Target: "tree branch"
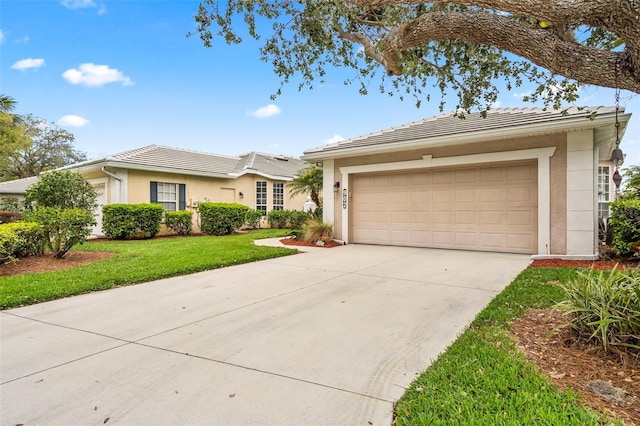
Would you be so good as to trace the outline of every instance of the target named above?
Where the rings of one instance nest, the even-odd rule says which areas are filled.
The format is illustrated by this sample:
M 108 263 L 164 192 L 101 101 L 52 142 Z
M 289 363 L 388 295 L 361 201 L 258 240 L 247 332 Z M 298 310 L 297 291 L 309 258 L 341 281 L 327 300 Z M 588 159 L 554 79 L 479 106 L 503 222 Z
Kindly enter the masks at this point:
M 410 22 L 394 28 L 379 42 L 377 56 L 382 55 L 382 61 L 370 56 L 385 67 L 390 75 L 400 75 L 402 71 L 402 53 L 411 49 L 424 46 L 428 43 L 456 39 L 461 39 L 469 43 L 490 45 L 523 57 L 555 74 L 561 75 L 588 84 L 610 87 L 616 87 L 614 68 L 617 60 L 620 59 L 617 86 L 640 94 L 640 68 L 634 55 L 629 48 L 620 54 L 582 45 L 576 42 L 569 42 L 551 31 L 544 29 L 500 15 L 481 12 L 459 12 L 445 11 L 427 13 Z

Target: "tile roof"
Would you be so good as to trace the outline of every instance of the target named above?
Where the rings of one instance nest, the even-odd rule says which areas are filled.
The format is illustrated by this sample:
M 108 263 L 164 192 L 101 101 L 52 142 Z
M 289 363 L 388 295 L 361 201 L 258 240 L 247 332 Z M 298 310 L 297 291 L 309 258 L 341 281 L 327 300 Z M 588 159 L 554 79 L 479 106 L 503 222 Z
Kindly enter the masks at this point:
M 0 182 L 0 194 L 23 194 L 30 185 L 38 181 L 39 177 L 37 176 L 13 180 L 10 181 Z
M 202 175 L 225 178 L 234 178 L 247 173 L 254 173 L 274 178 L 287 179 L 292 179 L 305 164 L 304 161 L 297 158 L 253 152 L 237 156 L 227 156 L 183 149 L 160 145 L 149 145 L 143 147 L 119 153 L 106 157 L 64 167 L 64 169 L 77 169 L 88 166 L 102 165 L 143 170 L 153 170 L 171 173 Z
M 594 111 L 598 115 L 615 113 L 615 107 L 589 107 L 579 108 L 573 107 L 564 111 L 539 108 L 506 108 L 490 110 L 484 119 L 480 113 L 467 114 L 464 119 L 455 116 L 453 112 L 421 120 L 331 144 L 306 150 L 303 157 L 307 155 L 336 152 L 347 149 L 400 143 L 418 140 L 425 140 L 454 135 L 460 135 L 462 140 L 463 135 L 475 133 L 495 131 L 503 129 L 516 128 L 521 128 L 532 125 L 537 125 L 562 121 L 570 117 L 582 117 L 586 120 Z
M 159 145 L 150 145 L 144 147 L 116 154 L 106 158 L 106 161 L 123 163 L 140 166 L 150 166 L 164 168 L 168 171 L 177 170 L 181 172 L 188 171 L 193 171 L 205 173 L 212 173 L 227 174 L 235 168 L 240 158 L 187 150 Z
M 250 170 L 271 176 L 294 177 L 299 170 L 305 166 L 305 162 L 299 158 L 284 156 L 276 156 L 262 153 L 252 152 L 247 154 L 242 155 L 238 166 L 234 172 L 240 174 L 245 173 Z

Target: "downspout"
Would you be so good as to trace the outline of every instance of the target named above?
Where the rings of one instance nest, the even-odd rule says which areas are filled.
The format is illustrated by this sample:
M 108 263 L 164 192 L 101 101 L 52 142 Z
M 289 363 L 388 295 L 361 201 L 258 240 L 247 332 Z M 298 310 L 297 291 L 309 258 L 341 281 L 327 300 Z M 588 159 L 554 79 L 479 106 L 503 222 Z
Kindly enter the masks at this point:
M 118 189 L 117 193 L 118 195 L 118 202 L 121 202 L 120 197 L 121 199 L 121 189 L 122 179 L 113 173 L 108 171 L 106 168 L 106 166 L 102 166 L 101 168 L 102 172 L 106 174 L 107 176 L 111 177 L 117 181 L 118 183 L 117 187 Z M 113 202 L 115 200 L 112 200 L 112 204 Z

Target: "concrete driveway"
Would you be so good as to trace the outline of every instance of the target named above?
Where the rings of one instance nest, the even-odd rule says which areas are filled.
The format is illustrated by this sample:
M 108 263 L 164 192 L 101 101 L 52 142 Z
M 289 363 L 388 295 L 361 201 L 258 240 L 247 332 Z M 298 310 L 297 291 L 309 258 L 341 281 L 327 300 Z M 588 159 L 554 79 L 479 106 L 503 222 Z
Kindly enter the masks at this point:
M 390 425 L 393 405 L 416 376 L 449 345 L 478 312 L 529 263 L 529 256 L 519 255 L 360 245 L 350 245 L 158 281 L 0 312 L 0 408 L 2 425 L 87 425 L 91 424 L 150 425 Z

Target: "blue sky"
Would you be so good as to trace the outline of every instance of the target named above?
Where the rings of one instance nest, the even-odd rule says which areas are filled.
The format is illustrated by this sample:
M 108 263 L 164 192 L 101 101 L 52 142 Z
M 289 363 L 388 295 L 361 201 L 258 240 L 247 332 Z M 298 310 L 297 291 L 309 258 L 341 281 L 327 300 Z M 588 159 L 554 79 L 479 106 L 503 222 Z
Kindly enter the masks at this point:
M 269 99 L 281 84 L 269 65 L 258 60 L 258 45 L 248 39 L 246 45 L 230 46 L 218 41 L 211 49 L 205 48 L 197 37 L 187 38 L 186 34 L 196 28 L 193 18 L 199 1 L 184 0 L 114 1 L 86 0 L 3 0 L 0 4 L 0 92 L 18 100 L 17 114 L 30 113 L 56 123 L 75 134 L 77 148 L 95 158 L 151 144 L 160 144 L 227 155 L 236 155 L 251 151 L 298 156 L 306 149 L 344 138 L 350 138 L 439 114 L 437 92 L 433 103 L 416 108 L 413 99 L 403 101 L 378 93 L 374 87 L 367 96 L 358 95 L 357 86 L 345 86 L 342 82 L 353 74 L 350 70 L 333 69 L 328 73 L 327 84 L 312 90 L 298 91 L 296 82 L 284 87 L 283 94 L 274 100 Z M 640 164 L 640 97 L 623 91 L 621 105 L 634 114 L 621 146 L 627 154 L 626 164 Z M 583 88 L 578 105 L 614 105 L 614 90 L 588 86 Z M 529 89 L 523 86 L 512 92 L 503 91 L 496 106 L 505 107 L 532 106 L 521 101 L 521 95 Z M 456 104 L 448 104 L 446 111 L 452 110 Z

